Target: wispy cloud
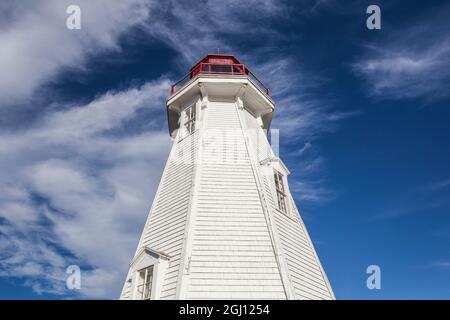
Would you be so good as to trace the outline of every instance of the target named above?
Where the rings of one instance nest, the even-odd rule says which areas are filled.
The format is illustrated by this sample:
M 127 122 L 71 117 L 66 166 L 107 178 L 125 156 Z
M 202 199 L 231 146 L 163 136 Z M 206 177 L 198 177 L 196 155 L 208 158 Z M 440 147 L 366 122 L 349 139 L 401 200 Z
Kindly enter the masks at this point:
M 304 154 L 309 150 L 310 150 L 312 146 L 311 142 L 307 141 L 309 142 L 304 143 L 304 145 L 299 149 L 295 151 L 295 154 L 300 156 Z
M 300 202 L 300 204 L 308 203 L 319 204 L 323 204 L 332 200 L 335 196 L 335 192 L 332 190 L 326 187 L 324 181 L 320 180 L 312 180 L 308 178 L 304 180 L 296 180 L 290 181 L 290 190 Z
M 431 183 L 420 188 L 423 190 L 426 191 L 437 191 L 450 187 L 450 179 L 444 179 L 446 180 L 442 180 L 432 183 Z
M 281 136 L 287 138 L 296 143 L 303 142 L 316 139 L 323 134 L 335 131 L 342 120 L 352 117 L 360 113 L 358 110 L 346 111 L 342 111 L 336 110 L 336 102 L 332 98 L 326 97 L 318 93 L 322 85 L 328 81 L 326 77 L 315 74 L 305 66 L 295 57 L 266 53 L 267 61 L 256 66 L 258 73 L 263 74 L 266 78 L 270 80 L 271 91 L 276 102 L 274 125 L 279 127 Z
M 369 218 L 370 221 L 395 219 L 409 216 L 423 212 L 430 212 L 437 211 L 448 206 L 450 202 L 450 199 L 448 195 L 449 191 L 446 187 L 450 185 L 447 180 L 443 180 L 422 185 L 418 187 L 407 190 L 401 194 L 397 194 L 396 193 L 390 204 L 386 204 L 375 214 Z
M 216 53 L 218 49 L 223 53 L 235 53 L 242 57 L 242 53 L 239 49 L 239 42 L 248 40 L 257 42 L 270 41 L 276 37 L 282 37 L 283 35 L 270 27 L 271 19 L 283 17 L 286 13 L 287 5 L 282 2 L 271 0 L 258 1 L 252 0 L 244 2 L 235 0 L 227 2 L 217 0 L 205 2 L 189 1 L 182 2 L 176 1 L 168 1 L 160 2 L 154 9 L 157 14 L 153 15 L 146 25 L 147 32 L 176 50 L 185 60 L 183 70 L 202 56 L 208 53 Z
M 437 262 L 430 264 L 430 268 L 431 267 L 437 268 L 450 269 L 450 261 L 440 261 L 442 262 Z
M 62 0 L 37 1 L 3 2 L 0 14 L 0 21 L 6 20 L 8 22 L 0 25 L 0 69 L 3 75 L 0 79 L 0 107 L 4 107 L 18 102 L 22 103 L 26 102 L 37 88 L 54 76 L 63 68 L 71 67 L 82 68 L 88 57 L 108 50 L 120 50 L 118 40 L 121 35 L 132 27 L 141 24 L 149 17 L 149 3 L 144 0 L 130 0 L 113 2 L 105 0 L 92 1 L 84 0 L 75 1 L 82 8 L 82 30 L 67 30 L 65 23 L 67 18 L 66 9 L 74 1 Z
M 318 151 L 311 144 L 307 144 L 300 150 L 304 150 L 299 154 L 295 150 L 291 156 L 297 159 L 296 172 L 296 176 L 289 179 L 289 187 L 294 196 L 299 202 L 300 208 L 304 205 L 322 205 L 336 198 L 337 194 L 337 191 L 327 187 L 327 182 L 324 176 L 327 170 L 326 167 L 326 161 L 324 157 L 320 155 Z
M 450 47 L 449 8 L 448 4 L 438 12 L 431 12 L 415 23 L 413 27 L 398 31 L 386 30 L 388 35 L 384 40 L 374 44 L 366 45 L 366 51 L 363 58 L 353 64 L 353 70 L 366 80 L 370 94 L 383 98 L 390 98 L 394 99 L 409 98 L 439 99 L 448 97 L 450 92 Z
M 65 268 L 73 262 L 84 267 L 82 281 L 82 292 L 90 297 L 112 297 L 119 291 L 130 257 L 136 246 L 136 237 L 142 227 L 149 204 L 149 197 L 155 190 L 170 144 L 166 129 L 158 125 L 138 134 L 113 135 L 112 131 L 123 127 L 143 109 L 154 115 L 164 116 L 162 112 L 154 112 L 163 106 L 169 81 L 158 80 L 142 86 L 118 93 L 107 93 L 89 104 L 50 114 L 28 129 L 0 133 L 0 166 L 5 169 L 0 178 L 0 216 L 1 258 L 0 275 L 25 279 L 34 290 L 65 294 Z

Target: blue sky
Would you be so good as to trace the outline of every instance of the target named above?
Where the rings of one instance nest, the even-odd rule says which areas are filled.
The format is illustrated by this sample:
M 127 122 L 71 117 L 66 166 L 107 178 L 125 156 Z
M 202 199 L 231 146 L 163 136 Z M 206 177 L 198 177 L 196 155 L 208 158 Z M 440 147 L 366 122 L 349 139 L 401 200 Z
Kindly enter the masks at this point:
M 171 82 L 182 76 L 194 62 L 207 53 L 233 53 L 269 86 L 277 107 L 272 126 L 280 129 L 280 155 L 290 169 L 290 186 L 336 295 L 337 299 L 450 299 L 450 293 L 450 93 L 450 6 L 443 1 L 412 2 L 408 1 L 245 1 L 197 1 L 191 2 L 131 0 L 127 1 L 46 1 L 7 2 L 0 4 L 0 202 L 0 299 L 13 298 L 26 299 L 117 298 L 170 148 L 164 104 Z M 65 28 L 66 7 L 76 2 L 82 9 L 82 30 L 69 30 Z M 65 288 L 66 266 L 78 264 L 82 270 L 82 290 L 70 291 Z M 382 290 L 368 290 L 366 286 L 366 267 L 373 264 L 379 265 L 382 273 Z M 372 3 L 381 7 L 382 29 L 371 31 L 366 28 L 366 9 Z

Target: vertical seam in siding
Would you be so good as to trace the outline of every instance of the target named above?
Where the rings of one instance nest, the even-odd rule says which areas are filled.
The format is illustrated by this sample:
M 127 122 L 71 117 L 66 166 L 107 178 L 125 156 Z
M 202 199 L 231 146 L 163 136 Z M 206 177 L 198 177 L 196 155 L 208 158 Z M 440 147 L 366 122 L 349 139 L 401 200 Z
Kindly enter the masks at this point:
M 198 134 L 194 141 L 195 146 L 193 151 L 194 153 L 191 157 L 192 161 L 194 161 L 192 173 L 192 178 L 193 182 L 191 186 L 188 208 L 186 219 L 185 232 L 183 238 L 183 244 L 181 254 L 176 287 L 175 299 L 185 299 L 186 292 L 183 291 L 183 286 L 186 286 L 186 282 L 188 279 L 184 273 L 186 266 L 189 262 L 188 260 L 190 256 L 191 239 L 195 216 L 195 210 L 193 207 L 195 204 L 194 198 L 199 185 L 199 177 L 201 158 L 200 158 L 202 146 L 201 140 L 203 133 L 202 122 L 204 118 L 204 110 L 201 104 L 201 98 L 195 103 L 196 109 L 196 114 L 198 115 L 198 119 L 196 120 L 198 128 L 193 134 Z M 202 120 L 200 121 L 200 116 Z
M 288 273 L 284 273 L 284 272 L 280 264 L 280 258 L 276 244 L 276 237 L 270 217 L 270 213 L 266 204 L 264 195 L 259 178 L 259 172 L 254 161 L 253 154 L 251 149 L 247 140 L 247 135 L 244 129 L 245 128 L 240 110 L 236 104 L 237 111 L 241 129 L 242 134 L 244 138 L 244 143 L 245 143 L 249 159 L 256 186 L 260 200 L 270 239 L 272 248 L 277 266 L 280 276 L 285 296 L 288 299 L 292 295 L 291 288 L 286 287 L 290 285 L 290 280 L 286 284 L 284 278 L 289 277 Z M 241 109 L 245 111 L 245 108 Z

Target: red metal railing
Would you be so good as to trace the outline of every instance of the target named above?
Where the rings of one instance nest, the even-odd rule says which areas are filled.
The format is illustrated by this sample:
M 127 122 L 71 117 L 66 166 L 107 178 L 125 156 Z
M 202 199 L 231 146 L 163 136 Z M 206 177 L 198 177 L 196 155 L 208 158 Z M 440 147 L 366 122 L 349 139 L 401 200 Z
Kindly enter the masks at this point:
M 251 79 L 255 81 L 260 88 L 270 97 L 270 89 L 263 84 L 244 64 L 223 64 L 205 63 L 201 63 L 193 69 L 186 75 L 175 83 L 171 85 L 170 95 L 172 95 L 192 78 L 200 74 L 217 74 L 240 75 L 248 75 Z
M 248 74 L 248 70 L 246 69 L 245 65 L 241 64 L 222 64 L 204 63 L 200 63 L 196 68 L 191 71 L 191 78 L 200 73 L 205 74 L 223 74 L 240 75 L 244 75 Z

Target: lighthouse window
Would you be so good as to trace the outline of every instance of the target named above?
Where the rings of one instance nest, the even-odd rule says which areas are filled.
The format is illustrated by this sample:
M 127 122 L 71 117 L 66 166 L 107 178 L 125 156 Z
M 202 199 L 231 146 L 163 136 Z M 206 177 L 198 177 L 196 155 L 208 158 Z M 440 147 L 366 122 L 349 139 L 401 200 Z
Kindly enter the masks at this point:
M 189 134 L 193 133 L 195 129 L 195 125 L 196 111 L 195 104 L 190 107 L 186 109 L 185 114 L 185 120 L 184 125 L 186 129 Z
M 278 206 L 279 209 L 284 212 L 287 213 L 286 204 L 286 196 L 283 179 L 283 175 L 279 172 L 275 170 L 274 171 L 274 177 L 276 189 Z
M 153 278 L 153 266 L 138 271 L 138 277 L 137 290 L 138 298 L 142 300 L 150 300 L 151 298 L 151 293 Z

